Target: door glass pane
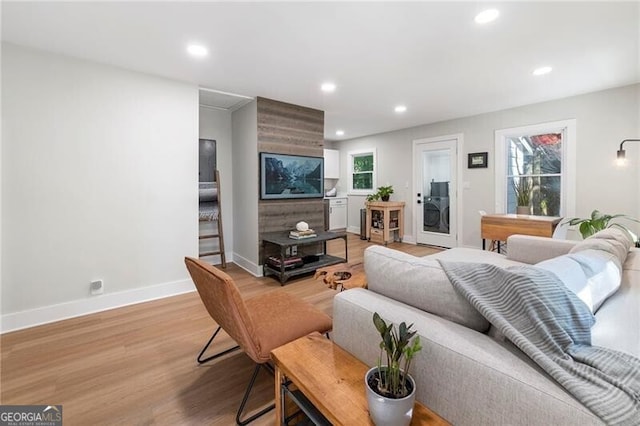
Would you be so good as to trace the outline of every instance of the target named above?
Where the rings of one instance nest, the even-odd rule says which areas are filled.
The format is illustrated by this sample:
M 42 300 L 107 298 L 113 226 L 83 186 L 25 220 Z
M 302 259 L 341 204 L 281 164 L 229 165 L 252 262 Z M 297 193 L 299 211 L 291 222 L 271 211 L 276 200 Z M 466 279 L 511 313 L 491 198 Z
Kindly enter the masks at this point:
M 449 234 L 449 192 L 450 170 L 451 153 L 449 149 L 440 150 L 423 151 L 422 168 L 423 166 L 423 185 L 422 189 L 423 201 L 423 231 Z

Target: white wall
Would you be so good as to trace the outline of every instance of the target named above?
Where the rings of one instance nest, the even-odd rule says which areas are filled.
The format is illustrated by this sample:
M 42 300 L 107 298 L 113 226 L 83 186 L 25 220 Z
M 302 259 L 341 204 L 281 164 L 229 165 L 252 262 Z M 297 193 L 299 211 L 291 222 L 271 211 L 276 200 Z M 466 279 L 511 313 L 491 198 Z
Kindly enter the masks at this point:
M 377 148 L 378 172 L 378 185 L 393 184 L 395 192 L 391 200 L 406 201 L 405 235 L 415 236 L 413 209 L 415 204 L 412 169 L 403 165 L 412 164 L 412 141 L 416 139 L 464 133 L 464 145 L 462 151 L 464 168 L 462 174 L 464 182 L 469 182 L 470 188 L 464 190 L 459 199 L 463 214 L 463 235 L 458 239 L 461 246 L 481 247 L 479 210 L 494 211 L 494 131 L 500 129 L 575 118 L 577 122 L 577 165 L 576 214 L 585 218 L 594 208 L 609 213 L 620 213 L 640 217 L 639 157 L 639 144 L 625 143 L 629 157 L 635 159 L 625 169 L 614 166 L 615 153 L 621 140 L 640 137 L 640 85 L 627 86 L 568 98 L 390 132 L 337 143 L 341 154 L 341 184 L 346 186 L 348 169 L 347 152 L 372 147 Z M 469 152 L 489 152 L 489 167 L 485 169 L 466 169 L 466 157 Z M 349 229 L 359 229 L 359 209 L 363 207 L 365 197 L 351 196 L 349 200 Z
M 197 256 L 198 87 L 157 77 L 10 45 L 2 44 L 2 140 L 2 301 L 3 329 L 8 330 L 193 289 L 183 262 L 183 256 Z M 105 295 L 89 296 L 89 282 L 96 279 L 104 279 Z
M 232 129 L 231 112 L 211 109 L 212 108 L 199 107 L 199 134 L 201 139 L 211 139 L 216 140 L 216 166 L 219 171 L 221 184 L 220 196 L 222 201 L 222 220 L 224 236 L 225 250 L 225 254 L 227 262 L 233 261 L 234 242 L 233 235 L 233 186 L 232 137 Z M 212 256 L 213 263 L 219 263 L 219 256 Z
M 232 113 L 232 134 L 233 142 L 232 153 L 234 161 L 233 174 L 233 194 L 234 216 L 233 230 L 234 242 L 234 262 L 255 275 L 261 275 L 258 256 L 258 206 L 259 194 L 258 173 L 259 169 L 257 145 L 257 102 L 255 100 Z

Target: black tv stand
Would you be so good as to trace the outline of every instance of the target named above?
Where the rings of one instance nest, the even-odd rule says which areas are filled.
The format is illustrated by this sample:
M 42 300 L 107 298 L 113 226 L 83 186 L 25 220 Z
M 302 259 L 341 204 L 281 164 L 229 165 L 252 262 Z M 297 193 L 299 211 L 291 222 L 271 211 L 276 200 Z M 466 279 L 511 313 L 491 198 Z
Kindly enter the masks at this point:
M 289 238 L 289 231 L 281 232 L 266 233 L 262 235 L 262 241 L 264 257 L 263 260 L 263 276 L 276 275 L 279 279 L 282 286 L 291 277 L 313 272 L 318 268 L 335 264 L 347 262 L 348 258 L 347 236 L 346 232 L 318 232 L 316 237 L 297 239 Z M 302 246 L 318 243 L 323 243 L 323 254 L 317 255 L 318 259 L 304 264 L 302 266 L 294 268 L 285 268 L 285 260 L 287 257 L 287 249 L 293 246 Z M 326 246 L 326 242 L 335 239 L 343 239 L 345 243 L 345 254 L 344 258 L 330 255 L 327 254 Z M 279 247 L 280 257 L 280 268 L 275 267 L 267 263 L 267 250 L 268 245 L 274 245 Z

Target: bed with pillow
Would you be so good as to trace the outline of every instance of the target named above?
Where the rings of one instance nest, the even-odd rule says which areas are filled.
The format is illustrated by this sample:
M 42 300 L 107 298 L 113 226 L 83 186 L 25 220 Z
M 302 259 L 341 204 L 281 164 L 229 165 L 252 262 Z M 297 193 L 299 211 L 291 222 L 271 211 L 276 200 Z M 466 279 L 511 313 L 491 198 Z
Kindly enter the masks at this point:
M 472 262 L 495 265 L 513 271 L 525 267 L 551 274 L 582 302 L 588 314 L 595 316 L 595 323 L 591 329 L 591 344 L 615 350 L 633 357 L 640 356 L 640 250 L 631 247 L 631 242 L 625 234 L 616 230 L 606 230 L 582 242 L 516 235 L 509 237 L 507 255 L 473 249 L 457 248 L 420 258 L 379 246 L 368 248 L 365 252 L 365 267 L 369 288 L 345 291 L 334 297 L 334 341 L 370 366 L 375 365 L 379 353 L 377 333 L 372 322 L 373 311 L 396 324 L 403 321 L 412 323 L 420 336 L 423 348 L 412 363 L 411 372 L 417 383 L 417 399 L 453 424 L 460 425 L 547 425 L 551 424 L 574 425 L 604 424 L 602 419 L 582 403 L 511 342 L 464 297 L 454 289 L 440 262 Z
M 218 188 L 216 182 L 199 182 L 199 221 L 214 221 L 218 220 L 219 211 L 218 200 Z

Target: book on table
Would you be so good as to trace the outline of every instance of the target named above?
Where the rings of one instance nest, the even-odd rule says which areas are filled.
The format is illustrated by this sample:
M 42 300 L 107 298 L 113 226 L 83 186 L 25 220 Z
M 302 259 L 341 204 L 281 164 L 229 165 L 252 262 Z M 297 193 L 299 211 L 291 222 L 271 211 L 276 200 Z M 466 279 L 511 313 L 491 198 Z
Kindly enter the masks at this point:
M 289 237 L 293 239 L 297 239 L 312 238 L 317 236 L 317 235 L 315 231 L 311 229 L 303 231 L 291 231 L 290 230 Z
M 281 264 L 284 264 L 284 269 L 294 268 L 303 265 L 303 259 L 300 257 L 291 257 L 285 258 L 282 262 L 282 259 L 278 257 L 274 256 L 268 256 L 267 263 L 271 266 L 276 268 L 280 268 Z

